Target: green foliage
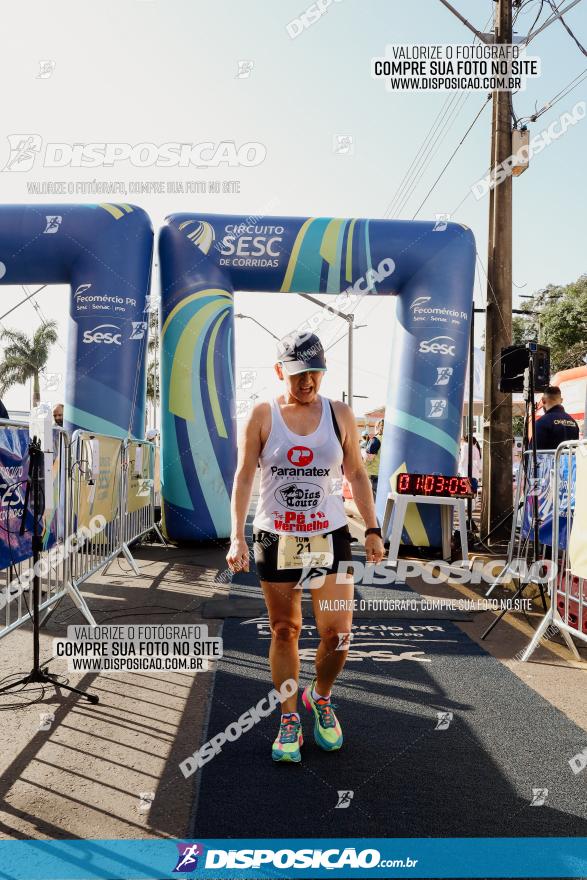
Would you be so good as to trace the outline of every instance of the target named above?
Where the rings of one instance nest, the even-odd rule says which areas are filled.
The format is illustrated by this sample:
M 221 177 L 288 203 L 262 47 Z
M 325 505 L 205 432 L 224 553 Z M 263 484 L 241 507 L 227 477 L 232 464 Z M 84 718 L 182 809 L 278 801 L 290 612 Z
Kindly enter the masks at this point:
M 21 331 L 5 329 L 0 333 L 0 341 L 5 344 L 3 359 L 0 363 L 0 396 L 4 395 L 9 388 L 18 384 L 26 384 L 31 378 L 33 381 L 33 406 L 37 406 L 40 401 L 40 393 L 39 374 L 46 366 L 49 356 L 51 347 L 58 340 L 57 321 L 49 321 L 41 324 L 31 337 Z
M 147 399 L 153 402 L 158 401 L 160 394 L 159 373 L 160 369 L 159 334 L 159 322 L 157 313 L 152 313 L 149 318 L 149 333 L 148 350 L 147 373 L 147 386 L 146 391 Z
M 512 431 L 514 437 L 524 437 L 524 416 L 518 415 L 514 415 L 512 419 Z
M 550 285 L 534 294 L 532 300 L 524 304 L 523 309 L 529 313 L 527 318 L 523 316 L 515 316 L 513 320 L 513 343 L 536 341 L 551 347 L 551 369 L 553 374 L 561 370 L 583 365 L 587 350 L 587 275 L 583 275 L 576 281 L 564 286 Z

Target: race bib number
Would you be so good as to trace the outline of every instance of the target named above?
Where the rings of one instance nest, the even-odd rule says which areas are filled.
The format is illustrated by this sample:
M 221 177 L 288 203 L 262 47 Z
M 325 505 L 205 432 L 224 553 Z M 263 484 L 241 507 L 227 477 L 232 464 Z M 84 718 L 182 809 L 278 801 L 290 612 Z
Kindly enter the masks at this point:
M 278 544 L 277 561 L 277 570 L 290 569 L 302 569 L 306 567 L 316 567 L 320 566 L 329 567 L 333 565 L 334 559 L 332 534 L 324 535 L 300 536 L 292 535 L 280 535 Z

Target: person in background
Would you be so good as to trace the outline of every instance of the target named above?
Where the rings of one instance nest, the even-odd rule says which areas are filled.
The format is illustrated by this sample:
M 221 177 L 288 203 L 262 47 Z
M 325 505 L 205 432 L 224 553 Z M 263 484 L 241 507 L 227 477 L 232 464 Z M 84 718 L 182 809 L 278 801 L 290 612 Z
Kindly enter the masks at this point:
M 368 431 L 365 429 L 362 433 L 361 441 L 360 443 L 360 447 L 363 453 L 364 453 L 365 450 L 369 442 L 370 436 Z
M 3 419 L 9 419 L 9 415 L 7 410 L 2 401 L 1 399 L 0 401 L 0 418 Z
M 479 482 L 482 475 L 482 455 L 480 445 L 474 433 L 472 439 L 473 447 L 472 470 L 472 477 Z M 464 435 L 461 445 L 458 472 L 460 476 L 468 476 L 469 435 Z
M 564 410 L 560 388 L 556 386 L 548 386 L 543 393 L 541 402 L 545 413 L 536 423 L 535 429 L 536 433 L 536 449 L 541 450 L 555 450 L 563 441 L 579 439 L 579 427 L 576 421 Z
M 377 422 L 375 430 L 375 434 L 368 443 L 365 449 L 365 466 L 370 479 L 374 495 L 376 496 L 378 481 L 379 468 L 384 426 L 384 420 L 382 419 Z
M 58 402 L 53 409 L 53 415 L 54 425 L 59 427 L 63 427 L 64 404 Z

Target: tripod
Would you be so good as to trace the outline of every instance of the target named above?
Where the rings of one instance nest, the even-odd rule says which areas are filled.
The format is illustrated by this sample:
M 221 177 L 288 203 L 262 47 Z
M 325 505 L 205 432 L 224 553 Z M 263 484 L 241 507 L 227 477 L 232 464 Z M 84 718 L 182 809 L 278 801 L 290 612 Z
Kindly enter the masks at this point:
M 32 539 L 33 583 L 33 666 L 30 672 L 26 675 L 0 689 L 0 695 L 21 685 L 25 686 L 32 683 L 47 684 L 59 690 L 65 690 L 78 694 L 94 704 L 99 703 L 99 697 L 59 681 L 57 676 L 47 671 L 40 663 L 40 619 L 41 587 L 37 564 L 42 546 L 42 537 L 39 531 L 39 520 L 42 513 L 40 501 L 41 478 L 43 458 L 40 441 L 35 437 L 29 441 L 29 469 L 19 535 L 24 535 L 26 515 L 32 488 L 33 508 L 33 530 Z
M 536 441 L 535 414 L 534 351 L 530 342 L 529 353 L 529 364 L 524 373 L 524 399 L 526 404 L 524 440 L 524 453 L 531 444 L 532 458 L 532 464 L 531 468 L 532 478 L 530 482 L 532 519 L 533 555 L 534 561 L 537 561 L 539 554 L 539 528 L 540 524 L 538 499 L 536 489 L 538 465 Z M 494 628 L 508 612 L 509 608 L 504 608 L 480 637 L 483 641 Z M 529 584 L 522 582 L 511 599 L 513 605 Z M 540 580 L 539 588 L 543 609 L 546 615 L 547 607 L 544 586 Z M 529 430 L 532 425 L 532 436 L 529 444 Z

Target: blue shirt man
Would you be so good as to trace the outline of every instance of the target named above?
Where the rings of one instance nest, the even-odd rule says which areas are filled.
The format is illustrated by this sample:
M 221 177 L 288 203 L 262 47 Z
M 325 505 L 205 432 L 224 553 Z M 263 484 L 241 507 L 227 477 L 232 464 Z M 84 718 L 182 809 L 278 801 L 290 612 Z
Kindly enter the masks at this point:
M 563 408 L 560 388 L 556 386 L 550 386 L 543 392 L 542 403 L 545 413 L 536 423 L 536 445 L 538 450 L 554 450 L 563 442 L 569 440 L 577 440 L 579 436 L 579 427 L 577 423 Z

